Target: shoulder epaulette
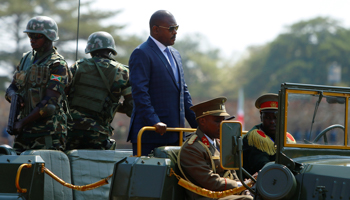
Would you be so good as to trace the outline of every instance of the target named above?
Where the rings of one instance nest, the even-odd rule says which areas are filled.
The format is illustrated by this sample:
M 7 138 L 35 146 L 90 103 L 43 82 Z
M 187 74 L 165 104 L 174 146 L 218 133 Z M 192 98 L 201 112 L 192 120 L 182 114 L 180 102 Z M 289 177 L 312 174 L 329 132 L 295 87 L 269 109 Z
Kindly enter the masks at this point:
M 296 142 L 294 138 L 291 134 L 287 132 L 286 134 L 287 144 L 296 144 Z
M 258 129 L 254 129 L 247 134 L 248 144 L 251 146 L 253 146 L 262 151 L 267 153 L 269 155 L 274 155 L 276 152 L 275 145 L 274 143 L 269 136 L 266 135 L 263 131 Z
M 188 142 L 189 145 L 192 145 L 197 138 L 198 137 L 195 133 L 194 135 L 192 135 Z

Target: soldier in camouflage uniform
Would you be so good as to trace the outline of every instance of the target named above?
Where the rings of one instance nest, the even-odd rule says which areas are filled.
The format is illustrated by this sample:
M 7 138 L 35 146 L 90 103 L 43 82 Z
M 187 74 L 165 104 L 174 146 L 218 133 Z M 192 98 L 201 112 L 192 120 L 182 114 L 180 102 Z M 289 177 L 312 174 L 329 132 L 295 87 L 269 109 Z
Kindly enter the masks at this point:
M 66 95 L 64 91 L 69 83 L 69 71 L 66 62 L 63 57 L 57 52 L 57 48 L 52 45 L 53 41 L 59 40 L 57 23 L 51 18 L 44 16 L 38 16 L 31 19 L 28 23 L 25 31 L 30 39 L 30 42 L 33 50 L 23 54 L 23 56 L 14 74 L 13 80 L 6 92 L 5 98 L 10 102 L 12 97 L 16 93 L 20 95 L 20 114 L 19 121 L 14 124 L 14 131 L 17 135 L 14 142 L 14 149 L 19 153 L 29 149 L 49 149 L 64 150 L 67 131 L 67 118 L 65 110 Z
M 115 48 L 115 43 L 113 38 L 109 33 L 100 31 L 93 33 L 89 36 L 85 52 L 90 54 L 92 58 L 78 60 L 70 69 L 74 77 L 70 90 L 68 99 L 71 113 L 73 120 L 68 122 L 70 129 L 68 132 L 67 149 L 115 149 L 115 141 L 109 138 L 114 133 L 111 124 L 116 112 L 126 113 L 130 118 L 132 112 L 133 104 L 131 93 L 131 87 L 129 81 L 129 71 L 128 66 L 119 63 L 112 58 L 110 54 L 117 55 Z M 125 101 L 121 104 L 119 101 L 122 95 Z

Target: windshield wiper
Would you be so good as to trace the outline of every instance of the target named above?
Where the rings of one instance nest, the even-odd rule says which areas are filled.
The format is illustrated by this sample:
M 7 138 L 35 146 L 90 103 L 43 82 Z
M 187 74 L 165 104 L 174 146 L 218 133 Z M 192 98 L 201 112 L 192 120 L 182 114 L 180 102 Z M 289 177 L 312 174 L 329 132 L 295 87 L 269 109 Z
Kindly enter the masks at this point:
M 317 102 L 316 103 L 314 112 L 312 121 L 310 129 L 309 138 L 310 140 L 311 138 L 312 128 L 314 123 L 316 114 L 319 106 L 323 97 L 324 96 L 322 91 L 320 91 L 319 94 L 319 98 Z M 305 142 L 310 143 L 311 143 L 311 142 L 305 139 L 304 140 Z

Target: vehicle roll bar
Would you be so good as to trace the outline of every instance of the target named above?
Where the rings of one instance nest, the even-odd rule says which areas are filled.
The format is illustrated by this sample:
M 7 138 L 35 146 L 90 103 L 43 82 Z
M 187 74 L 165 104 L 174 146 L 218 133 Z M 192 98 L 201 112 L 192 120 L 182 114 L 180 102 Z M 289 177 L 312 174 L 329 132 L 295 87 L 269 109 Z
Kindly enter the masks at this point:
M 140 157 L 141 155 L 141 139 L 144 132 L 145 131 L 155 131 L 156 129 L 155 127 L 151 126 L 146 126 L 142 128 L 141 128 L 139 132 L 138 131 L 137 142 L 137 157 Z M 179 146 L 182 146 L 183 140 L 183 132 L 194 132 L 198 129 L 190 128 L 166 128 L 167 132 L 179 132 Z

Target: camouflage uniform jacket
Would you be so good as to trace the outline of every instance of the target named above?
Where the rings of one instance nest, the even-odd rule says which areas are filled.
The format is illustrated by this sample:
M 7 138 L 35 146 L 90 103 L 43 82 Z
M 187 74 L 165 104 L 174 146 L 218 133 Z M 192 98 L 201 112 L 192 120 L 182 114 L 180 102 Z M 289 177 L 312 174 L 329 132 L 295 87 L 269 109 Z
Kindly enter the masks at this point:
M 24 54 L 14 74 L 13 80 L 18 89 L 17 93 L 21 95 L 24 101 L 24 108 L 21 109 L 20 117 L 21 119 L 27 116 L 37 105 L 45 97 L 45 93 L 47 89 L 59 92 L 61 96 L 58 98 L 51 97 L 46 105 L 46 106 L 50 104 L 54 106 L 53 114 L 39 119 L 25 126 L 23 130 L 23 137 L 38 137 L 51 134 L 67 134 L 67 118 L 64 104 L 66 101 L 66 96 L 63 90 L 69 85 L 69 72 L 66 61 L 64 59 L 57 51 L 55 47 L 54 48 L 39 58 L 36 58 L 36 51 L 31 51 Z M 43 112 L 44 107 L 39 110 Z
M 128 66 L 122 64 L 117 62 L 112 59 L 103 58 L 99 57 L 92 57 L 94 58 L 84 59 L 78 61 L 70 67 L 70 69 L 73 75 L 73 83 L 71 87 L 69 95 L 70 109 L 71 115 L 73 120 L 69 120 L 68 123 L 69 127 L 73 130 L 89 130 L 97 132 L 104 134 L 113 135 L 113 129 L 110 124 L 112 121 L 117 110 L 119 102 L 111 102 L 111 98 L 107 96 L 103 108 L 102 112 L 98 113 L 78 106 L 71 106 L 71 98 L 74 98 L 74 95 L 76 83 L 76 77 L 78 68 L 84 64 L 84 62 L 93 63 L 92 59 L 102 68 L 106 68 L 116 66 L 116 73 L 114 76 L 113 83 L 109 83 L 111 86 L 110 91 L 113 95 L 118 101 L 122 96 L 131 95 L 131 86 L 129 82 L 129 70 Z

